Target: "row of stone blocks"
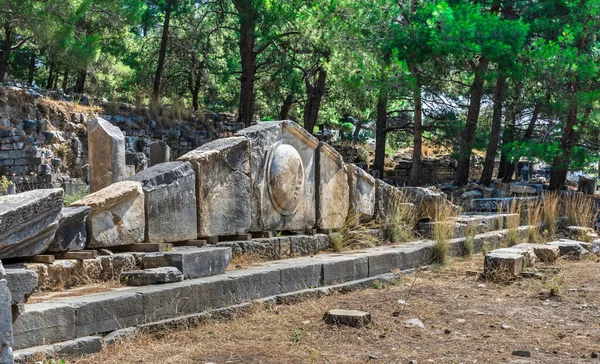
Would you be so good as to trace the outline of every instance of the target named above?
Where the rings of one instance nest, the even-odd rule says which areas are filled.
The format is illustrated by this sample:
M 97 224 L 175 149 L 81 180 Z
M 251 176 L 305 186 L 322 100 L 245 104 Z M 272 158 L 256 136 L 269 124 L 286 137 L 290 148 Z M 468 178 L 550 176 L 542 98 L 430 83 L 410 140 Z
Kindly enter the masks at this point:
M 77 202 L 75 206 L 92 206 L 89 248 L 145 242 L 155 243 L 183 241 L 198 237 L 234 235 L 264 231 L 298 231 L 315 228 L 328 230 L 342 228 L 350 212 L 357 213 L 364 222 L 374 219 L 382 223 L 400 197 L 400 190 L 372 177 L 365 171 L 353 165 L 346 165 L 339 154 L 328 144 L 320 143 L 300 126 L 290 121 L 264 122 L 237 132 L 235 136 L 210 142 L 180 157 L 179 161 L 162 163 L 151 167 L 124 181 L 112 183 L 121 177 L 109 173 L 115 165 L 110 149 L 104 159 L 106 164 L 92 168 L 92 186 L 109 185 Z M 109 146 L 117 143 L 118 131 L 105 120 L 91 121 L 90 144 L 91 151 L 99 150 L 92 145 L 102 142 Z M 101 182 L 93 176 L 103 171 Z M 416 190 L 409 190 L 415 195 L 426 195 Z M 444 197 L 437 196 L 440 202 L 445 201 Z
M 328 254 L 270 262 L 263 265 L 210 277 L 194 279 L 163 285 L 128 288 L 113 292 L 55 300 L 43 303 L 27 304 L 24 311 L 14 323 L 14 349 L 21 349 L 70 340 L 96 334 L 105 334 L 121 329 L 198 313 L 267 297 L 282 295 L 298 291 L 380 276 L 394 271 L 410 269 L 430 264 L 433 256 L 433 242 L 421 242 L 398 246 L 374 248 L 351 254 Z M 476 252 L 484 246 L 498 246 L 507 234 L 505 230 L 478 235 L 474 239 Z M 450 242 L 452 255 L 461 253 L 465 239 L 455 239 Z M 526 236 L 527 230 L 522 230 Z

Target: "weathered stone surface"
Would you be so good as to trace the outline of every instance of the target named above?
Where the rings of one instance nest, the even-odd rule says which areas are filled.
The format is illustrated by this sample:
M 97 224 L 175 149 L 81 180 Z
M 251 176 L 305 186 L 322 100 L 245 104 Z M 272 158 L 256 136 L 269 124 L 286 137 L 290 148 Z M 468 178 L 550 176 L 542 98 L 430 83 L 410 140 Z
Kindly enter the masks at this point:
M 560 255 L 560 247 L 544 244 L 538 244 L 522 243 L 524 244 L 519 244 L 514 247 L 517 248 L 521 248 L 532 249 L 537 257 L 541 262 L 552 262 L 556 260 Z
M 523 257 L 523 268 L 528 267 L 534 266 L 538 259 L 538 258 L 533 248 L 527 244 L 520 244 L 514 246 L 503 248 L 496 249 L 492 251 L 492 253 L 501 254 L 521 254 Z
M 168 266 L 175 267 L 181 271 L 186 279 L 204 277 L 223 273 L 231 259 L 231 248 L 227 247 L 204 247 L 200 248 L 186 247 L 180 247 L 171 252 L 151 253 L 143 256 L 142 261 L 144 269 L 164 267 Z
M 517 253 L 493 251 L 485 256 L 484 265 L 484 275 L 489 278 L 493 279 L 501 276 L 512 277 L 518 276 L 521 272 L 524 259 L 522 254 Z
M 375 218 L 376 222 L 381 224 L 386 223 L 394 223 L 394 218 L 395 214 L 399 213 L 400 205 L 403 200 L 403 196 L 402 192 L 393 186 L 390 185 L 381 180 L 376 180 L 376 199 Z
M 88 122 L 88 151 L 90 171 L 90 191 L 95 192 L 122 180 L 126 173 L 125 152 L 125 139 L 123 134 L 120 129 L 109 122 L 101 118 L 94 118 Z
M 363 327 L 371 323 L 371 314 L 367 312 L 355 310 L 351 310 L 331 309 L 324 315 L 324 319 L 327 324 L 334 325 L 345 325 L 355 327 Z
M 91 194 L 80 200 L 73 203 L 72 206 L 91 206 L 91 212 L 88 221 L 88 230 L 91 234 L 88 247 L 97 248 L 137 243 L 141 243 L 144 239 L 145 227 L 144 194 L 140 182 L 125 181 L 116 183 L 106 188 Z
M 569 257 L 578 259 L 582 256 L 589 254 L 589 251 L 584 247 L 584 243 L 572 240 L 562 239 L 561 240 L 548 243 L 547 245 L 554 246 L 558 247 L 560 251 L 560 257 Z
M 6 279 L 8 287 L 11 293 L 11 305 L 14 305 L 26 302 L 29 297 L 37 287 L 38 279 L 38 275 L 33 271 L 26 269 L 6 269 L 5 279 Z
M 591 228 L 579 226 L 569 226 L 565 229 L 568 231 L 570 237 L 574 239 L 591 240 L 593 240 L 598 238 L 598 234 Z
M 13 330 L 12 321 L 11 298 L 11 293 L 8 288 L 6 280 L 0 278 L 0 363 L 4 363 L 9 364 L 13 363 Z
M 171 152 L 170 148 L 166 142 L 162 141 L 156 141 L 151 143 L 149 147 L 150 149 L 150 166 L 154 166 L 158 164 L 170 161 L 171 156 Z
M 195 175 L 189 162 L 165 162 L 146 169 L 129 179 L 141 183 L 144 192 L 145 202 L 145 243 L 158 243 L 184 241 L 196 238 L 197 215 L 196 210 L 196 186 Z
M 438 192 L 422 187 L 403 187 L 398 189 L 405 194 L 410 196 L 418 211 L 421 218 L 428 218 L 432 219 L 435 218 L 436 212 L 436 206 L 444 204 L 450 204 L 443 192 Z M 460 208 L 456 207 L 454 208 L 458 210 Z
M 18 317 L 14 323 L 14 349 L 18 350 L 20 349 L 73 339 L 75 336 L 74 330 L 75 314 L 75 308 L 61 303 L 50 302 L 48 303 L 30 304 L 26 305 L 25 311 Z
M 315 152 L 318 142 L 313 136 L 297 124 L 291 121 L 262 122 L 239 131 L 235 135 L 249 138 L 251 154 L 250 158 L 252 187 L 251 202 L 251 231 L 296 230 L 301 230 L 314 227 L 316 210 L 315 205 Z
M 126 284 L 132 286 L 142 286 L 163 283 L 170 283 L 182 281 L 184 278 L 182 273 L 176 267 L 159 267 L 161 268 L 156 268 L 123 272 L 121 274 L 121 281 Z
M 197 214 L 197 236 L 228 235 L 247 233 L 250 229 L 251 217 L 252 213 L 251 208 L 250 152 L 248 139 L 244 137 L 233 137 L 224 139 L 219 139 L 203 145 L 179 158 L 180 161 L 190 161 L 196 174 Z
M 15 354 L 15 361 L 19 363 L 34 362 L 36 358 L 45 357 L 51 357 L 56 356 L 60 357 L 69 356 L 80 356 L 80 355 L 97 353 L 101 351 L 103 347 L 103 341 L 101 336 L 88 336 L 51 345 L 45 345 L 19 350 Z
M 59 219 L 59 226 L 54 238 L 47 251 L 53 252 L 75 251 L 84 249 L 87 243 L 87 219 L 90 212 L 91 208 L 87 206 L 82 206 L 78 207 L 66 207 L 62 209 Z
M 325 143 L 320 143 L 318 148 L 317 155 L 318 160 L 317 167 L 317 208 L 316 213 L 317 223 L 317 227 L 323 229 L 334 229 L 342 227 L 345 223 L 349 209 L 350 199 L 350 195 L 348 180 L 348 170 L 340 154 L 332 147 Z
M 472 207 L 473 211 L 490 212 L 505 212 L 509 210 L 515 204 L 521 204 L 525 205 L 537 201 L 538 197 L 505 197 L 501 198 L 490 198 L 474 199 L 472 202 Z
M 57 220 L 63 204 L 63 189 L 40 189 L 14 195 L 0 196 L 0 259 L 31 256 L 41 253 L 47 249 L 51 242 L 58 226 Z
M 353 164 L 347 165 L 348 173 L 349 192 L 350 204 L 350 211 L 358 215 L 358 218 L 362 221 L 366 222 L 371 220 L 375 214 L 376 192 L 376 184 L 375 179 L 362 169 Z

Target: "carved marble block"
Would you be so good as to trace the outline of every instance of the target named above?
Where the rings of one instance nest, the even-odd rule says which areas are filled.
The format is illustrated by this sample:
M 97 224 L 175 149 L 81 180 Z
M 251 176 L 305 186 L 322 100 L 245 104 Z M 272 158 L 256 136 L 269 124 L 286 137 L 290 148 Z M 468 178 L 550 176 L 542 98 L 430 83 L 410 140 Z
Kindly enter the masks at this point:
M 347 164 L 348 174 L 349 192 L 350 200 L 350 212 L 356 214 L 361 221 L 365 222 L 369 221 L 373 218 L 375 213 L 376 191 L 376 183 L 374 178 L 365 171 L 353 164 Z
M 320 143 L 318 148 L 317 179 L 317 227 L 321 229 L 337 229 L 341 227 L 345 224 L 349 209 L 350 201 L 348 179 L 348 170 L 340 154 L 332 147 L 325 143 Z
M 88 247 L 97 248 L 140 243 L 144 242 L 145 225 L 144 194 L 140 183 L 132 181 L 122 181 L 114 184 L 74 202 L 71 206 L 91 206 L 91 211 L 88 221 L 89 242 Z
M 197 208 L 197 236 L 231 235 L 246 233 L 250 230 L 251 216 L 251 191 L 250 166 L 250 141 L 244 137 L 232 137 L 209 142 L 179 158 L 180 161 L 190 161 L 196 174 Z
M 53 240 L 58 224 L 57 220 L 63 205 L 63 189 L 41 189 L 0 197 L 0 259 L 32 256 L 44 252 Z
M 314 227 L 316 222 L 315 193 L 315 151 L 319 142 L 312 135 L 298 125 L 291 121 L 274 121 L 272 122 L 263 122 L 237 132 L 235 136 L 242 136 L 248 138 L 250 143 L 250 172 L 252 184 L 251 199 L 251 231 L 294 230 L 301 230 Z

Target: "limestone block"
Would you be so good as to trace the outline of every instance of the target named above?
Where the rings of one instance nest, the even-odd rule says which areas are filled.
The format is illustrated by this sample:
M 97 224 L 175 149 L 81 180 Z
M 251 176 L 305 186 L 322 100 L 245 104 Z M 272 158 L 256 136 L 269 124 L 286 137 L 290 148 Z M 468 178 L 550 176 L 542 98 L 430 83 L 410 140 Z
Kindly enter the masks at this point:
M 315 205 L 315 151 L 319 142 L 309 133 L 297 124 L 291 121 L 262 122 L 237 132 L 235 136 L 243 136 L 248 138 L 250 142 L 250 174 L 252 183 L 251 204 L 251 231 L 296 230 L 301 230 L 314 227 L 316 210 Z
M 404 199 L 402 192 L 393 186 L 390 185 L 381 180 L 376 180 L 376 201 L 375 216 L 376 222 L 381 224 L 386 223 L 393 223 L 395 214 L 399 213 L 400 205 Z
M 5 279 L 11 294 L 11 305 L 14 305 L 26 302 L 29 297 L 37 287 L 38 280 L 38 276 L 34 271 L 26 269 L 6 269 Z
M 44 303 L 30 304 L 26 305 L 25 311 L 18 317 L 14 323 L 14 348 L 15 350 L 73 339 L 75 336 L 74 330 L 75 326 L 75 309 L 71 306 L 61 303 L 49 302 Z
M 437 192 L 423 187 L 403 187 L 399 188 L 401 192 L 406 194 L 411 197 L 419 213 L 420 218 L 425 218 L 434 219 L 436 214 L 436 206 L 450 204 L 446 197 L 445 193 L 441 192 Z M 454 211 L 458 214 L 460 207 L 452 205 Z
M 582 244 L 582 242 L 572 240 L 562 239 L 562 240 L 551 242 L 546 245 L 555 246 L 559 248 L 561 257 L 569 257 L 577 259 L 590 253 Z
M 523 255 L 515 253 L 493 251 L 485 256 L 484 265 L 484 275 L 489 278 L 496 278 L 493 276 L 502 275 L 506 275 L 509 277 L 514 277 L 520 275 L 523 265 Z
M 0 196 L 0 259 L 32 256 L 41 253 L 46 250 L 52 241 L 58 225 L 56 220 L 60 213 L 63 203 L 63 189 L 40 189 L 14 195 Z
M 121 273 L 121 281 L 130 286 L 142 286 L 163 283 L 169 283 L 183 281 L 184 278 L 182 273 L 176 267 L 159 267 L 161 268 L 156 268 L 141 270 L 130 271 Z
M 90 170 L 90 188 L 91 192 L 96 192 L 114 183 L 121 181 L 126 172 L 125 153 L 125 139 L 123 134 L 120 129 L 109 122 L 101 118 L 94 118 L 88 122 L 88 154 Z
M 142 184 L 145 200 L 145 243 L 158 243 L 184 241 L 196 238 L 197 217 L 196 212 L 196 196 L 195 175 L 189 162 L 165 162 L 144 170 L 130 179 Z
M 11 298 L 11 293 L 8 288 L 6 280 L 2 279 L 0 281 L 0 363 L 13 364 L 13 328 L 12 321 Z
M 177 268 L 182 272 L 185 279 L 190 279 L 215 275 L 223 273 L 230 261 L 232 256 L 230 247 L 204 247 L 200 248 L 188 247 L 180 247 L 170 252 L 153 253 L 145 254 L 142 259 L 144 269 L 158 268 L 169 266 Z
M 375 179 L 362 169 L 353 164 L 347 165 L 348 171 L 349 194 L 350 200 L 350 211 L 351 211 L 357 214 L 361 221 L 369 221 L 375 216 L 376 190 L 376 184 Z
M 525 248 L 532 249 L 539 260 L 543 262 L 554 262 L 560 255 L 560 249 L 558 246 L 554 246 L 545 244 L 538 244 L 522 243 L 524 244 L 519 244 L 514 247 L 517 248 L 521 248 L 521 247 Z
M 342 227 L 346 221 L 350 203 L 348 179 L 348 170 L 341 156 L 336 150 L 326 143 L 320 143 L 318 149 L 317 155 L 318 163 L 316 164 L 317 172 L 317 208 L 316 213 L 317 223 L 317 227 L 323 229 L 334 229 Z
M 48 249 L 48 251 L 52 252 L 75 251 L 84 249 L 87 243 L 87 219 L 90 212 L 91 208 L 87 206 L 82 206 L 78 207 L 66 207 L 62 209 L 60 216 L 58 229 L 53 240 Z
M 537 255 L 535 253 L 534 248 L 525 244 L 520 244 L 510 247 L 502 248 L 493 250 L 492 253 L 503 254 L 519 254 L 523 256 L 523 263 L 522 265 L 524 268 L 534 266 L 538 259 Z
M 88 222 L 88 231 L 90 235 L 88 247 L 93 248 L 98 248 L 139 243 L 143 242 L 145 231 L 144 194 L 140 182 L 125 181 L 116 183 L 73 203 L 72 206 L 91 206 L 91 212 Z
M 154 166 L 158 164 L 170 161 L 171 152 L 170 148 L 166 142 L 162 141 L 155 141 L 150 144 L 150 166 Z
M 251 201 L 250 157 L 249 140 L 243 137 L 233 137 L 224 139 L 219 139 L 203 145 L 179 158 L 180 161 L 190 161 L 196 174 L 197 214 L 197 236 L 230 235 L 246 233 L 250 230 L 251 216 Z

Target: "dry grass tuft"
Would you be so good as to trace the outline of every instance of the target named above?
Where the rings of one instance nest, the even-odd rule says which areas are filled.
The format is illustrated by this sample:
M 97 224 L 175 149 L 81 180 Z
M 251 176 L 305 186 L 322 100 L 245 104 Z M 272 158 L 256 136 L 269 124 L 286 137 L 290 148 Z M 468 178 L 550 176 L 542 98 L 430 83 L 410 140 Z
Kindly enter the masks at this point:
M 539 200 L 535 202 L 528 204 L 526 212 L 526 220 L 528 227 L 528 243 L 542 243 L 541 229 L 541 225 L 543 218 L 544 213 L 543 204 L 543 200 Z
M 547 236 L 551 239 L 556 235 L 557 225 L 557 221 L 559 217 L 560 209 L 560 199 L 558 193 L 554 192 L 548 192 L 550 193 L 545 193 L 542 197 L 543 220 Z
M 523 208 L 523 203 L 519 200 L 513 200 L 509 202 L 508 210 L 508 214 L 513 215 L 517 215 L 516 217 L 508 216 L 507 219 L 507 246 L 514 246 L 520 242 L 520 237 L 519 228 L 521 224 L 521 220 Z
M 583 194 L 572 194 L 564 195 L 562 199 L 563 210 L 563 216 L 567 216 L 568 224 L 572 226 L 578 226 L 592 228 L 593 229 L 597 214 L 595 210 L 594 200 Z
M 435 210 L 434 224 L 432 226 L 432 237 L 434 241 L 433 250 L 433 262 L 442 265 L 447 263 L 450 246 L 450 241 L 453 237 L 458 213 L 451 204 L 439 204 L 441 205 L 436 205 Z
M 412 203 L 412 198 L 408 195 L 404 193 L 400 193 L 394 202 L 390 212 L 387 216 L 382 228 L 384 239 L 391 243 L 404 242 L 408 242 L 415 239 L 415 227 L 418 221 L 418 213 L 415 207 Z
M 371 232 L 378 227 L 375 223 L 361 223 L 358 214 L 352 211 L 348 214 L 346 221 L 339 231 L 330 234 L 330 241 L 331 247 L 334 252 L 339 252 L 347 250 L 369 248 L 381 245 L 381 240 Z

